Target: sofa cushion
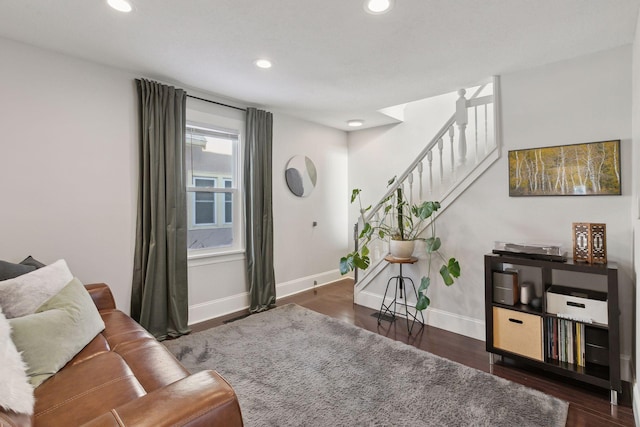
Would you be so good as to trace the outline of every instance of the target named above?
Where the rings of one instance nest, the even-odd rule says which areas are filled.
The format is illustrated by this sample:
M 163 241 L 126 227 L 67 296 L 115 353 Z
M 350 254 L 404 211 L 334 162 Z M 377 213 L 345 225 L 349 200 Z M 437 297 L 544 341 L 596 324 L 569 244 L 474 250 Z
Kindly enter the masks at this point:
M 29 415 L 33 413 L 34 401 L 33 389 L 26 374 L 26 367 L 11 338 L 11 327 L 0 308 L 0 406 L 6 410 Z
M 35 270 L 17 277 L 11 279 L 0 281 L 0 305 L 7 318 L 14 318 L 34 313 L 38 307 L 58 292 L 74 278 L 69 270 L 64 260 L 58 260 L 52 264 Z
M 35 270 L 35 267 L 30 265 L 17 264 L 6 261 L 0 260 L 0 280 L 4 280 L 11 279 Z
M 104 328 L 104 324 L 90 296 L 78 279 L 74 278 L 62 290 L 40 306 L 34 314 L 11 319 L 10 322 L 13 328 L 13 340 L 18 350 L 22 351 L 23 357 L 28 366 L 27 373 L 33 386 L 36 387 L 59 370 L 81 350 Z
M 146 338 L 121 344 L 117 347 L 116 351 L 125 361 L 140 383 L 148 393 L 189 376 L 189 372 L 183 367 L 166 347 L 160 343 L 153 337 L 150 336 Z
M 40 386 L 35 391 L 36 400 L 34 418 L 34 425 L 51 427 L 64 426 L 79 426 L 117 406 L 124 404 L 146 394 L 143 388 L 125 362 L 120 356 L 112 352 L 105 352 L 90 359 L 72 366 L 67 366 Z
M 236 395 L 230 385 L 220 375 L 213 371 L 208 370 L 196 373 L 157 390 L 101 415 L 82 427 L 98 427 L 147 426 L 151 427 L 166 426 L 199 426 L 206 427 L 217 426 L 234 427 L 243 427 L 242 416 Z
M 104 336 L 100 333 L 88 344 L 68 362 L 65 366 L 71 366 L 85 361 L 89 359 L 94 357 L 99 354 L 111 351 L 109 346 Z
M 143 339 L 153 338 L 153 336 L 130 317 L 124 313 L 118 310 L 100 312 L 106 326 L 102 334 L 107 341 L 111 350 L 117 350 L 120 345 L 126 343 Z

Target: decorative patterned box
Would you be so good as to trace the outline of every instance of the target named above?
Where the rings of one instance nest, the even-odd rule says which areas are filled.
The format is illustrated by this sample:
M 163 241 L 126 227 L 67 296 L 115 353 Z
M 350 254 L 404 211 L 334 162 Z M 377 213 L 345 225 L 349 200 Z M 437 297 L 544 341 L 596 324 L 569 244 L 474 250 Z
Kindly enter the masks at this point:
M 607 264 L 606 245 L 606 224 L 596 223 L 573 223 L 573 257 L 574 261 L 601 264 Z

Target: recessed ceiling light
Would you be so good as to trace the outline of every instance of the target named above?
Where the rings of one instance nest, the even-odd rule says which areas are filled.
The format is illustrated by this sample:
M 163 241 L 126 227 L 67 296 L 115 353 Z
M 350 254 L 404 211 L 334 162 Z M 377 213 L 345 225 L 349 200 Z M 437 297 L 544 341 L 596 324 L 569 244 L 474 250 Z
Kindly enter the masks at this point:
M 394 0 L 365 0 L 364 4 L 364 8 L 368 13 L 376 15 L 379 14 L 383 14 L 389 11 L 393 6 Z
M 254 62 L 254 63 L 257 67 L 265 69 L 271 68 L 272 67 L 272 63 L 270 60 L 266 59 L 259 59 Z
M 128 1 L 124 0 L 107 0 L 107 3 L 114 9 L 121 12 L 131 12 L 132 8 L 131 4 Z
M 354 120 L 350 120 L 347 122 L 348 126 L 353 127 L 359 127 L 363 125 L 364 123 L 364 121 L 359 119 L 352 119 Z

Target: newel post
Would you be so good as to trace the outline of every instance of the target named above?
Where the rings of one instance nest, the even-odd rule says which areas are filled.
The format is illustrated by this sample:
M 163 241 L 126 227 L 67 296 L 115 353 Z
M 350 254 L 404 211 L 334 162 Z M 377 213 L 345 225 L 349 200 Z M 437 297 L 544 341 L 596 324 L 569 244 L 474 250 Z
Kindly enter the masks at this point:
M 467 101 L 465 97 L 466 91 L 465 89 L 460 89 L 457 94 L 460 96 L 456 102 L 456 115 L 455 113 L 456 120 L 459 130 L 459 144 L 458 148 L 460 160 L 460 164 L 465 164 L 466 160 L 467 147 L 466 140 L 466 128 L 468 121 Z

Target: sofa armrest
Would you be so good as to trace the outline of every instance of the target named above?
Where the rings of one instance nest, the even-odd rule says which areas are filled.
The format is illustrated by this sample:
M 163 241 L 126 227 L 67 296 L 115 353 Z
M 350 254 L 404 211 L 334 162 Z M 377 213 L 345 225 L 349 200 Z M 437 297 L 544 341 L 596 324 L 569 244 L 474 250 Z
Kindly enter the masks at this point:
M 89 293 L 98 309 L 100 310 L 116 309 L 115 301 L 108 285 L 103 283 L 98 283 L 94 284 L 85 285 L 85 287 Z
M 191 375 L 116 408 L 83 425 L 83 427 L 160 427 L 167 426 L 210 427 L 214 426 L 237 427 L 243 426 L 242 416 L 237 398 L 231 386 L 218 374 L 214 371 L 202 371 Z

